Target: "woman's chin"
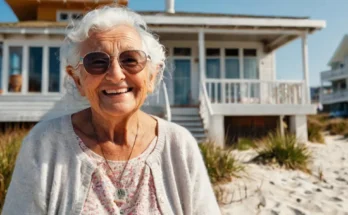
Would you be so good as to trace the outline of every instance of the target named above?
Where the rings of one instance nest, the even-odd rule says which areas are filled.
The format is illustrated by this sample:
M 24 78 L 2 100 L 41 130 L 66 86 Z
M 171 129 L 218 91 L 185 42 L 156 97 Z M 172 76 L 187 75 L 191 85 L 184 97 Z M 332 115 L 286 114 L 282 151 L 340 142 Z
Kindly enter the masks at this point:
M 138 109 L 135 103 L 130 104 L 128 103 L 116 103 L 116 104 L 109 105 L 111 104 L 105 105 L 101 105 L 100 108 L 101 112 L 111 116 L 126 116 L 133 113 Z

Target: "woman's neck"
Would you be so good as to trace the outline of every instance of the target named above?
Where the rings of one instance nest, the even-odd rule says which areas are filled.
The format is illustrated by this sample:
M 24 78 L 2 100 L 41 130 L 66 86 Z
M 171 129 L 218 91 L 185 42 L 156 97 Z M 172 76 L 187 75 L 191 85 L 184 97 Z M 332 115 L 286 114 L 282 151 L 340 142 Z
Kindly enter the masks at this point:
M 126 116 L 119 116 L 115 117 L 111 116 L 105 116 L 99 113 L 91 108 L 89 112 L 89 120 L 88 120 L 91 125 L 94 134 L 98 141 L 105 142 L 110 141 L 118 145 L 133 145 L 132 141 L 127 140 L 133 140 L 135 135 L 138 133 L 139 120 L 139 115 L 141 115 L 139 110 Z

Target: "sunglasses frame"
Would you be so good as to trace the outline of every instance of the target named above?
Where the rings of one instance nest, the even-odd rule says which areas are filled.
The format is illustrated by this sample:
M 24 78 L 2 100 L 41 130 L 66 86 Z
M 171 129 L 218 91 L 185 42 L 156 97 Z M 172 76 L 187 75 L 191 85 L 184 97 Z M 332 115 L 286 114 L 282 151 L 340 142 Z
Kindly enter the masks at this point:
M 132 51 L 143 52 L 145 54 L 146 58 L 146 64 L 149 61 L 151 61 L 151 57 L 147 54 L 146 53 L 145 51 L 141 50 L 127 50 L 119 53 L 116 58 L 116 55 L 111 55 L 103 51 L 95 51 L 89 52 L 82 57 L 81 56 L 78 65 L 77 64 L 76 69 L 79 65 L 83 65 L 85 69 L 89 74 L 94 75 L 101 75 L 107 73 L 111 65 L 115 58 L 117 59 L 119 66 L 124 70 L 131 74 L 136 74 L 140 72 L 141 71 L 134 73 L 128 72 L 127 69 L 123 68 L 122 64 L 119 62 L 119 58 L 121 54 L 125 52 Z M 88 72 L 84 65 L 83 61 L 86 56 L 92 53 L 103 53 L 107 55 L 109 57 L 110 61 L 108 66 L 104 73 L 100 74 L 93 74 Z

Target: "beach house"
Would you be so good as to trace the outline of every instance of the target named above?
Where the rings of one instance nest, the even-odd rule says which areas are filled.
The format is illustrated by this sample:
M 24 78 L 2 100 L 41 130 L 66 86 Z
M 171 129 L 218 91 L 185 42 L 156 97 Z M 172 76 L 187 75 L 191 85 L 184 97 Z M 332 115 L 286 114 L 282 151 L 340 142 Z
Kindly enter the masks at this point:
M 325 110 L 331 113 L 332 116 L 341 116 L 347 117 L 348 115 L 348 59 L 348 35 L 345 35 L 342 39 L 339 45 L 336 49 L 328 63 L 330 70 L 322 71 L 320 75 L 321 83 L 321 93 L 320 100 L 323 105 Z
M 158 94 L 148 100 L 145 110 L 158 110 L 160 115 L 189 129 L 197 139 L 211 138 L 223 146 L 228 141 L 234 141 L 241 137 L 259 137 L 276 128 L 287 129 L 303 140 L 307 141 L 307 115 L 316 113 L 316 106 L 311 104 L 310 99 L 308 57 L 308 36 L 325 27 L 325 21 L 310 19 L 306 17 L 288 17 L 222 14 L 175 12 L 174 0 L 166 0 L 166 11 L 141 12 L 152 31 L 158 35 L 161 42 L 166 48 L 169 66 Z M 102 4 L 112 3 L 112 0 L 42 0 L 38 1 L 18 0 L 6 0 L 20 21 L 13 23 L 0 23 L 0 77 L 0 122 L 37 121 L 48 111 L 63 112 L 55 106 L 64 93 L 63 85 L 65 72 L 59 61 L 59 48 L 67 29 L 67 23 L 71 20 L 77 21 L 87 10 Z M 298 54 L 302 56 L 302 71 L 295 71 L 303 74 L 303 79 L 299 81 L 285 80 L 277 80 L 275 50 L 299 38 L 302 44 Z M 120 4 L 127 5 L 127 0 L 119 0 Z

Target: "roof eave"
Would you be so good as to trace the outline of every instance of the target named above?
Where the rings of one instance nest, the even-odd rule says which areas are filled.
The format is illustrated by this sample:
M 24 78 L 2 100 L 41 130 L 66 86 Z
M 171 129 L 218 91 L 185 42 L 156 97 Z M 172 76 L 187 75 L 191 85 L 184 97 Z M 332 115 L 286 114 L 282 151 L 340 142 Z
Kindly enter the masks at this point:
M 199 25 L 206 26 L 239 26 L 262 27 L 279 27 L 290 28 L 292 27 L 297 28 L 301 28 L 314 29 L 318 30 L 326 27 L 326 22 L 322 20 L 296 19 L 290 19 L 268 18 L 250 18 L 228 17 L 216 17 L 182 16 L 173 16 L 151 15 L 143 15 L 143 16 L 147 24 L 164 25 L 190 25 L 195 26 Z
M 330 60 L 327 64 L 327 66 L 331 66 L 332 63 L 336 62 L 335 58 L 336 58 L 339 53 L 339 52 L 345 43 L 348 43 L 348 35 L 345 35 L 342 39 L 338 46 L 334 52 L 334 53 L 330 59 Z

